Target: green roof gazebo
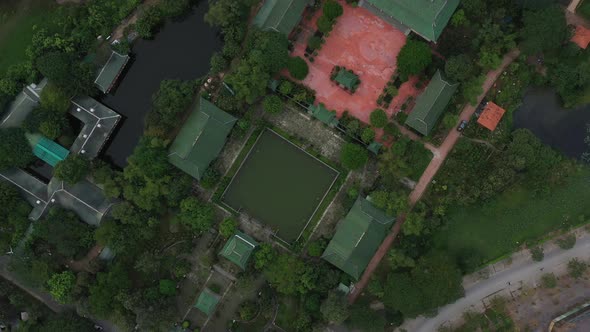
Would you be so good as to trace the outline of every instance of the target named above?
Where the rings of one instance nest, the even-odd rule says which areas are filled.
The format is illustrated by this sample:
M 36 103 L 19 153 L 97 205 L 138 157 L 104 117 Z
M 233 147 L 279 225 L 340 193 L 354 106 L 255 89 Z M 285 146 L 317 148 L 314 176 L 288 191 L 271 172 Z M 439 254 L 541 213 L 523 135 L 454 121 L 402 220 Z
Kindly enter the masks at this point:
M 220 253 L 220 255 L 237 265 L 244 270 L 246 269 L 248 260 L 256 248 L 259 244 L 252 238 L 246 234 L 239 231 L 237 231 L 226 243 Z
M 406 120 L 405 125 L 410 127 L 421 134 L 425 136 L 429 134 L 446 108 L 459 84 L 453 84 L 447 81 L 443 78 L 441 72 L 437 71 L 429 83 L 424 92 L 417 97 L 415 106 Z
M 330 111 L 325 108 L 324 104 L 320 103 L 321 104 L 311 106 L 309 109 L 312 115 L 320 121 L 329 126 L 334 127 L 338 125 L 339 121 L 337 118 L 335 111 Z
M 384 19 L 394 26 L 407 33 L 410 29 L 422 37 L 432 42 L 436 42 L 446 26 L 459 4 L 461 0 L 364 0 L 359 4 L 363 7 Z
M 340 68 L 334 77 L 334 81 L 349 91 L 354 92 L 360 83 L 359 77 L 353 72 L 344 68 Z
M 169 161 L 175 166 L 196 179 L 200 180 L 212 161 L 216 159 L 225 144 L 227 137 L 232 129 L 237 119 L 217 107 L 206 99 L 201 98 L 197 104 L 194 110 L 187 120 L 172 144 L 169 151 Z
M 337 227 L 337 231 L 324 252 L 322 258 L 334 265 L 357 280 L 359 279 L 377 249 L 387 234 L 395 219 L 387 215 L 367 200 L 359 197 L 345 218 L 341 220 Z
M 305 8 L 309 4 L 309 0 L 265 0 L 264 3 L 253 20 L 253 24 L 264 30 L 276 31 L 288 36 L 300 21 L 303 15 Z
M 215 310 L 217 305 L 221 298 L 221 296 L 215 293 L 207 288 L 205 288 L 201 293 L 198 298 L 194 306 L 194 307 L 198 309 L 209 317 L 213 314 Z

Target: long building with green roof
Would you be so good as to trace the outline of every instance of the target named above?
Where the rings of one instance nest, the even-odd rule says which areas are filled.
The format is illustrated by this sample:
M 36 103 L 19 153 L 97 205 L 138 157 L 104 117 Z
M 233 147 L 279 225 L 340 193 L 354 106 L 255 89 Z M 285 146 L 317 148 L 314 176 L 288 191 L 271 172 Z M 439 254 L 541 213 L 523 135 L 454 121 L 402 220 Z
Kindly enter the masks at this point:
M 459 84 L 453 84 L 445 80 L 439 70 L 437 71 L 429 83 L 424 92 L 417 97 L 415 106 L 406 120 L 405 125 L 410 127 L 421 134 L 427 137 L 446 108 Z
M 387 234 L 395 219 L 394 217 L 387 216 L 383 211 L 375 207 L 372 203 L 365 199 L 359 197 L 345 218 L 338 224 L 336 232 L 322 256 L 323 259 L 329 262 L 357 280 L 359 279 L 377 249 Z
M 237 119 L 217 107 L 206 99 L 201 98 L 198 102 L 194 110 L 187 120 L 169 149 L 169 160 L 173 165 L 195 178 L 200 180 L 212 161 L 215 160 L 225 144 L 227 137 L 232 129 Z
M 288 36 L 290 34 L 300 21 L 303 15 L 305 8 L 309 4 L 309 0 L 265 0 L 262 6 L 255 17 L 253 23 L 256 26 L 264 30 L 276 31 Z
M 369 10 L 405 32 L 404 30 L 411 30 L 429 41 L 436 42 L 449 21 L 461 0 L 362 0 L 359 5 Z
M 248 261 L 255 249 L 259 244 L 252 238 L 246 234 L 239 231 L 237 231 L 226 243 L 220 253 L 220 255 L 237 265 L 244 270 L 246 269 Z

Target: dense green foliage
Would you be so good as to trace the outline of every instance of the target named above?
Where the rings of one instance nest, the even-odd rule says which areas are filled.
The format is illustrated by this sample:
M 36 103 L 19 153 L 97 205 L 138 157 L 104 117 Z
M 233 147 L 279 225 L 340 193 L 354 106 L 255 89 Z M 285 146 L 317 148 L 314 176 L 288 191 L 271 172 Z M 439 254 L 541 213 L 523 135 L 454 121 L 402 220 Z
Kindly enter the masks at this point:
M 11 248 L 15 248 L 24 235 L 30 223 L 28 216 L 31 208 L 27 202 L 23 199 L 21 197 L 15 187 L 6 182 L 2 181 L 0 184 L 0 220 L 3 220 L 3 225 L 0 229 L 0 249 L 3 252 L 9 252 Z
M 339 324 L 345 321 L 349 317 L 348 302 L 346 297 L 341 291 L 335 290 L 337 291 L 331 291 L 321 305 L 320 310 L 325 321 L 335 324 Z
M 382 176 L 385 181 L 394 181 L 393 178 L 399 178 L 408 177 L 414 181 L 418 180 L 432 159 L 432 153 L 428 150 L 419 142 L 413 141 L 405 136 L 403 136 L 393 144 L 390 148 L 385 150 L 379 157 L 379 163 L 382 170 Z
M 281 98 L 276 95 L 269 95 L 264 98 L 262 105 L 264 111 L 272 114 L 276 114 L 281 112 L 284 108 L 284 104 Z
M 61 303 L 68 303 L 70 300 L 71 293 L 74 287 L 76 280 L 75 274 L 70 271 L 63 271 L 65 272 L 55 274 L 47 281 L 49 291 L 52 296 L 56 300 Z
M 158 128 L 166 132 L 177 126 L 182 114 L 188 109 L 192 102 L 195 92 L 195 84 L 193 81 L 171 80 L 163 80 L 160 84 L 159 90 L 152 96 L 152 103 L 153 109 L 149 114 L 147 120 L 148 126 L 153 129 Z
M 219 233 L 223 238 L 228 239 L 235 234 L 238 228 L 238 222 L 233 218 L 225 218 L 219 225 Z
M 93 244 L 93 227 L 81 222 L 74 213 L 61 208 L 54 208 L 49 211 L 46 217 L 35 224 L 32 236 L 35 242 L 43 243 L 53 248 L 56 253 L 64 257 L 69 258 L 85 255 L 87 251 Z
M 178 215 L 179 222 L 190 228 L 196 233 L 201 233 L 211 227 L 213 220 L 214 212 L 211 206 L 202 202 L 195 197 L 188 197 L 180 202 L 180 212 Z
M 357 144 L 351 143 L 346 143 L 342 148 L 340 159 L 341 162 L 344 167 L 351 170 L 356 170 L 362 168 L 368 161 L 369 156 L 367 150 L 361 146 Z
M 290 57 L 288 61 L 287 62 L 287 68 L 292 77 L 298 80 L 301 80 L 305 79 L 308 74 L 309 70 L 307 63 L 303 58 L 299 57 Z
M 351 327 L 360 331 L 375 332 L 384 331 L 386 323 L 385 317 L 381 314 L 371 309 L 369 304 L 365 303 L 359 303 L 351 306 L 350 311 L 350 316 L 346 324 Z
M 90 162 L 85 158 L 77 154 L 69 154 L 66 159 L 58 163 L 55 167 L 54 172 L 54 176 L 59 179 L 62 180 L 71 185 L 75 184 L 80 181 L 84 179 L 90 170 Z
M 568 30 L 564 11 L 560 6 L 555 5 L 536 11 L 525 11 L 523 17 L 523 27 L 521 34 L 523 40 L 521 45 L 524 52 L 528 54 L 534 54 L 559 49 L 568 36 Z
M 94 82 L 95 74 L 94 69 L 91 65 L 77 62 L 73 54 L 65 52 L 54 51 L 46 53 L 37 58 L 36 65 L 40 73 L 58 87 L 64 91 L 67 95 L 77 95 L 79 94 L 94 95 Z
M 388 122 L 388 117 L 385 111 L 381 109 L 376 109 L 370 113 L 370 121 L 371 125 L 377 128 L 383 128 Z
M 416 265 L 410 272 L 399 273 L 393 273 L 389 275 L 385 288 L 384 302 L 388 307 L 399 310 L 407 317 L 415 317 L 420 314 L 433 309 L 450 302 L 458 298 L 463 295 L 461 272 L 457 266 L 451 258 L 441 253 L 431 253 L 419 259 Z
M 417 40 L 410 39 L 401 49 L 397 57 L 397 64 L 400 75 L 407 78 L 412 75 L 416 75 L 422 72 L 432 61 L 432 55 L 428 44 Z
M 12 167 L 23 168 L 30 164 L 35 158 L 32 152 L 32 150 L 25 136 L 24 130 L 17 128 L 8 128 L 6 129 L 0 129 L 0 170 L 4 170 Z
M 254 30 L 250 32 L 246 41 L 246 53 L 244 59 L 240 61 L 236 69 L 229 74 L 226 80 L 234 89 L 238 98 L 249 103 L 254 103 L 257 99 L 265 94 L 266 89 L 269 79 L 276 73 L 287 65 L 288 59 L 288 43 L 286 38 L 282 33 L 271 31 L 266 31 Z

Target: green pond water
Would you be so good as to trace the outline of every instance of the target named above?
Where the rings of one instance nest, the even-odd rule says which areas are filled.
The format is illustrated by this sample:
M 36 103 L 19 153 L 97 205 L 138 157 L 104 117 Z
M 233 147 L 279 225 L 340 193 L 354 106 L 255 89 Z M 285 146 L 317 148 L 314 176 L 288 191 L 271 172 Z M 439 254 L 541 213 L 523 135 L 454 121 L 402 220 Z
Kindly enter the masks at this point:
M 264 130 L 260 136 L 224 194 L 222 201 L 237 211 L 245 212 L 250 216 L 272 228 L 280 238 L 288 242 L 292 242 L 296 240 L 306 226 L 335 180 L 340 173 L 291 143 L 271 130 Z

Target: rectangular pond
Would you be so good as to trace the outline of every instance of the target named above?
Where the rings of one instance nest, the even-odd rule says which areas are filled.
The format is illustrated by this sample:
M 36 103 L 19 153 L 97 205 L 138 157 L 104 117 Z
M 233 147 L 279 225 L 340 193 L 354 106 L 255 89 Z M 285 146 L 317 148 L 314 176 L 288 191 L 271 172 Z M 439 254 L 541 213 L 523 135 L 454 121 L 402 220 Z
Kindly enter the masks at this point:
M 245 213 L 272 228 L 278 237 L 289 243 L 296 241 L 308 224 L 339 175 L 339 172 L 295 145 L 273 131 L 266 129 L 261 133 L 226 190 L 222 197 L 222 201 L 236 211 Z

